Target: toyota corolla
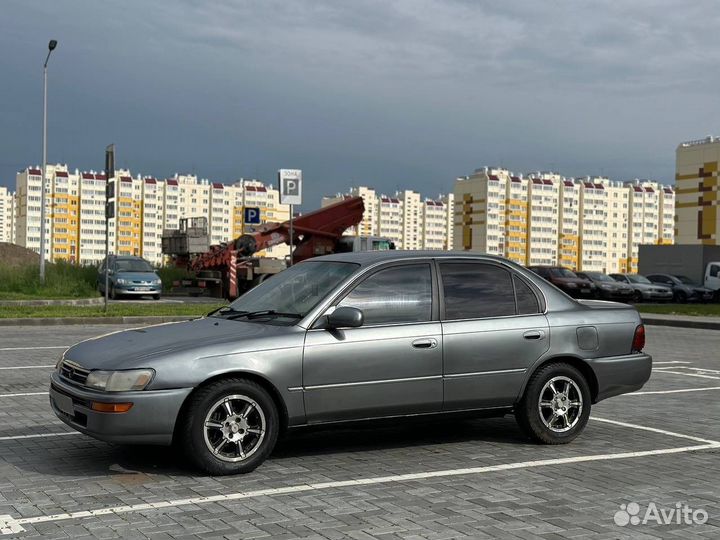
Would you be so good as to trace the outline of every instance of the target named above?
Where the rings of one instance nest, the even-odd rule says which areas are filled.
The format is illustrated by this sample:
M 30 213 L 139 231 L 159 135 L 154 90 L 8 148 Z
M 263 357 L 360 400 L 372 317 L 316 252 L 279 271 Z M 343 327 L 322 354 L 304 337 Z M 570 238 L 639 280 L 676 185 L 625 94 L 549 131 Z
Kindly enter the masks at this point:
M 281 431 L 299 426 L 380 418 L 443 414 L 514 415 L 524 432 L 536 442 L 551 444 L 569 443 L 583 431 L 595 402 L 641 388 L 651 375 L 651 357 L 643 352 L 644 328 L 634 307 L 612 302 L 573 299 L 529 270 L 501 258 L 457 252 L 384 251 L 324 256 L 302 262 L 266 281 L 226 307 L 196 320 L 127 330 L 84 341 L 64 352 L 52 377 L 49 400 L 56 415 L 74 429 L 101 440 L 116 443 L 177 444 L 196 465 L 212 475 L 250 472 L 269 456 Z

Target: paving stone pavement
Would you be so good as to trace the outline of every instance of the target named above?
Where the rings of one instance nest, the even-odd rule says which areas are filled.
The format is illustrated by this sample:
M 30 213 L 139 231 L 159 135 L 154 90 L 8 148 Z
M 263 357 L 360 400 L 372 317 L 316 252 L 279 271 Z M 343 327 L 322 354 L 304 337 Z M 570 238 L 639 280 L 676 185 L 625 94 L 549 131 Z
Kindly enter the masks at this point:
M 577 462 L 360 485 L 342 485 L 278 495 L 266 495 L 23 525 L 25 531 L 0 538 L 311 538 L 315 539 L 588 538 L 720 538 L 720 495 L 719 448 L 698 451 L 600 461 Z M 24 439 L 6 439 L 10 437 L 69 432 L 50 412 L 46 395 L 3 397 L 3 394 L 46 392 L 50 368 L 0 370 L 0 514 L 17 518 L 38 516 L 312 484 L 546 460 L 694 446 L 702 443 L 654 432 L 592 420 L 584 434 L 570 445 L 551 447 L 527 443 L 511 418 L 476 420 L 415 420 L 297 431 L 281 441 L 270 460 L 250 475 L 216 478 L 200 476 L 168 448 L 111 446 L 78 434 Z M 694 392 L 628 395 L 604 401 L 593 408 L 593 416 L 720 441 L 720 389 Z M 720 353 L 720 331 L 649 327 L 647 348 L 657 362 L 653 376 L 642 392 L 659 392 L 720 387 Z M 123 327 L 0 328 L 0 349 L 65 345 Z M 710 520 L 705 525 L 615 525 L 613 518 L 622 503 L 673 509 L 677 502 L 707 511 Z M 0 367 L 53 365 L 62 349 L 0 350 Z

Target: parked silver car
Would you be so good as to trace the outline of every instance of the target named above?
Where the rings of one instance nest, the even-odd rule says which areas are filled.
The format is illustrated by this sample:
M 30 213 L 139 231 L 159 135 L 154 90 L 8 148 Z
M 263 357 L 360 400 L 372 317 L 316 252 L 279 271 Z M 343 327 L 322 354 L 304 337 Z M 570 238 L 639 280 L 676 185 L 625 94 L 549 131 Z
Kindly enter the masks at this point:
M 609 275 L 618 282 L 630 285 L 634 290 L 633 300 L 636 302 L 644 301 L 654 301 L 669 302 L 673 300 L 673 292 L 672 288 L 661 284 L 652 282 L 644 276 L 638 274 L 624 273 L 614 273 Z
M 269 456 L 281 430 L 302 425 L 426 414 L 475 412 L 502 416 L 513 411 L 522 429 L 535 441 L 550 444 L 566 443 L 578 436 L 586 425 L 593 402 L 641 388 L 651 375 L 651 357 L 643 352 L 645 330 L 635 308 L 623 304 L 594 300 L 577 301 L 530 271 L 501 258 L 457 252 L 378 251 L 318 257 L 296 265 L 259 285 L 225 308 L 195 320 L 123 331 L 84 341 L 64 352 L 51 379 L 50 400 L 57 417 L 77 430 L 107 442 L 179 444 L 195 464 L 213 475 L 251 471 Z

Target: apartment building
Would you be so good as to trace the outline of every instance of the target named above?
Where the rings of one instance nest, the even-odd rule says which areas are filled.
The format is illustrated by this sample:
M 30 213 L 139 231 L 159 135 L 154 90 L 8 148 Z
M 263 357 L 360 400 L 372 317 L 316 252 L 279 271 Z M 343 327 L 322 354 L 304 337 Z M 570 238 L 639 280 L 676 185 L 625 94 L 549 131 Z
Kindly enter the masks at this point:
M 115 218 L 105 220 L 106 177 L 103 173 L 69 171 L 66 165 L 48 165 L 46 179 L 46 257 L 52 261 L 63 259 L 79 264 L 95 264 L 105 256 L 105 227 L 108 223 L 109 251 L 122 255 L 138 255 L 158 265 L 163 261 L 161 236 L 165 229 L 178 228 L 180 218 L 205 217 L 208 222 L 208 231 L 212 245 L 225 242 L 240 235 L 244 229 L 243 210 L 245 206 L 260 207 L 261 222 L 281 222 L 289 219 L 289 207 L 279 204 L 279 194 L 277 190 L 256 180 L 242 180 L 230 185 L 199 179 L 194 175 L 178 175 L 165 179 L 138 176 L 133 177 L 129 170 L 122 169 L 115 171 Z M 15 242 L 39 252 L 40 244 L 40 209 L 41 169 L 29 167 L 17 174 L 16 181 Z M 261 255 L 283 257 L 289 253 L 289 245 L 274 246 Z
M 453 201 L 453 194 L 441 195 L 433 199 L 427 198 L 423 199 L 419 193 L 413 190 L 398 191 L 393 195 L 378 194 L 375 189 L 363 186 L 349 188 L 347 193 L 323 197 L 321 202 L 322 208 L 352 196 L 362 196 L 365 210 L 361 222 L 345 231 L 346 235 L 379 236 L 390 239 L 395 245 L 396 249 L 422 249 L 435 250 L 452 249 L 453 237 L 452 223 Z
M 670 220 L 675 195 L 672 189 L 655 182 L 645 180 L 623 183 L 603 177 L 566 178 L 554 172 L 532 173 L 524 177 L 497 166 L 478 169 L 470 176 L 458 178 L 455 183 L 454 240 L 455 249 L 476 250 L 503 256 L 524 265 L 560 265 L 578 270 L 613 272 L 636 272 L 638 248 L 640 244 L 674 243 Z
M 683 142 L 676 149 L 676 170 L 675 241 L 680 244 L 695 244 L 720 245 L 720 182 L 718 175 L 720 160 L 720 137 L 709 136 L 704 139 Z
M 15 211 L 15 196 L 5 187 L 0 187 L 0 242 L 13 243 L 15 238 L 15 223 L 14 219 Z

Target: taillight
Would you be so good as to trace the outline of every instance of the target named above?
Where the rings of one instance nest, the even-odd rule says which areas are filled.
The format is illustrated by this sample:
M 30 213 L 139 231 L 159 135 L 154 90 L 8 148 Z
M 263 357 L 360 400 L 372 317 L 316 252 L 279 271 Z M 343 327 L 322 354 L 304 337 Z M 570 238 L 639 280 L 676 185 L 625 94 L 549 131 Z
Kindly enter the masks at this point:
M 632 352 L 638 352 L 642 351 L 645 345 L 645 329 L 643 324 L 641 324 L 636 327 L 633 339 L 632 346 Z

